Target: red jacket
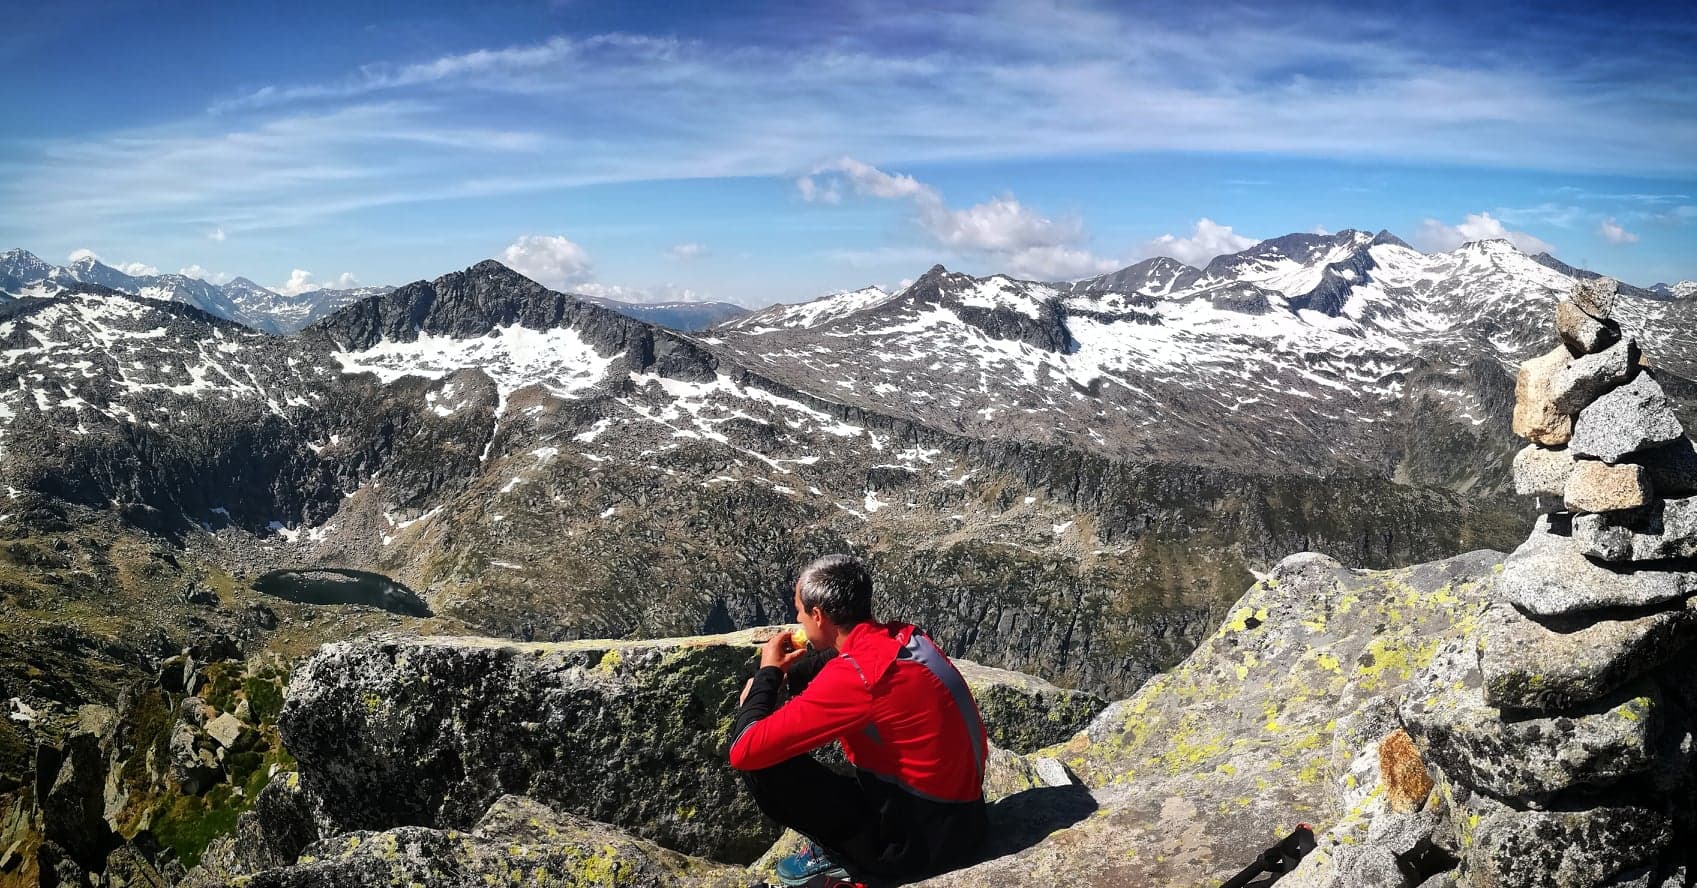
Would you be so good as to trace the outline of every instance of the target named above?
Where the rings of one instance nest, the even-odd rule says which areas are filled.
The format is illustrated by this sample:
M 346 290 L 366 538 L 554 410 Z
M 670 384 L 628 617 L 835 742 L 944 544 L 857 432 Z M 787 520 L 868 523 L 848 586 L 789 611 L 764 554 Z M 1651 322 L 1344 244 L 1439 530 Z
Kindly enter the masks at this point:
M 944 802 L 966 802 L 979 800 L 988 744 L 977 705 L 958 671 L 931 639 L 908 623 L 858 623 L 838 644 L 838 656 L 831 658 L 800 694 L 741 732 L 732 745 L 729 762 L 739 770 L 759 770 L 840 739 L 850 763 L 921 798 Z

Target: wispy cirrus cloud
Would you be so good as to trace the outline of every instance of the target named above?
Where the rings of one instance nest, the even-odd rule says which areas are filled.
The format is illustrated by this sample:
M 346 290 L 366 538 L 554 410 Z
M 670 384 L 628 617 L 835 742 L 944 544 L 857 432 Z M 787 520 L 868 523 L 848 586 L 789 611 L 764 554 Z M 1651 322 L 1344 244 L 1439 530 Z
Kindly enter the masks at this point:
M 371 206 L 543 190 L 576 184 L 687 177 L 784 174 L 842 154 L 875 162 L 1054 156 L 1127 151 L 1269 152 L 1545 168 L 1691 173 L 1697 162 L 1697 88 L 1696 66 L 1652 45 L 1628 60 L 1587 56 L 1582 64 L 1539 52 L 1463 54 L 1362 17 L 1330 15 L 1327 10 L 1118 12 L 1080 5 L 1007 2 L 944 15 L 875 7 L 838 9 L 844 27 L 795 34 L 793 40 L 743 44 L 632 33 L 576 34 L 413 59 L 374 59 L 335 79 L 260 85 L 215 98 L 203 116 L 72 140 L 46 140 L 0 173 L 0 193 L 16 211 L 55 210 L 92 221 L 157 214 L 230 231 L 293 226 Z M 1632 75 L 1653 63 L 1667 88 L 1648 96 Z M 1550 29 L 1519 30 L 1521 41 L 1555 40 Z M 841 197 L 824 184 L 815 199 Z M 64 194 L 29 182 L 71 186 Z

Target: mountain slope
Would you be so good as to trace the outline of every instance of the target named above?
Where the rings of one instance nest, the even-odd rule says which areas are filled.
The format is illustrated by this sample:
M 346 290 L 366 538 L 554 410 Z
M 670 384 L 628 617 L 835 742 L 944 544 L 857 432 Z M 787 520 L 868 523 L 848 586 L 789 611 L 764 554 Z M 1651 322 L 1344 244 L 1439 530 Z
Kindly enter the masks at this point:
M 322 289 L 289 296 L 280 294 L 239 276 L 223 286 L 180 274 L 132 275 L 111 267 L 90 256 L 84 256 L 63 267 L 50 265 L 25 251 L 16 249 L 0 255 L 0 299 L 52 296 L 80 284 L 90 284 L 138 296 L 190 305 L 224 319 L 234 321 L 262 332 L 277 334 L 291 333 L 353 302 L 394 288 L 388 287 L 364 287 L 344 290 Z
M 636 303 L 600 297 L 579 296 L 585 301 L 617 312 L 633 318 L 680 331 L 699 331 L 751 314 L 750 310 L 735 304 L 720 302 L 682 302 Z
M 793 385 L 745 366 L 707 337 L 686 337 L 546 289 L 492 262 L 368 298 L 288 339 L 255 335 L 190 309 L 95 290 L 43 301 L 0 327 L 0 388 L 12 413 L 0 473 L 22 499 L 10 512 L 78 523 L 83 510 L 115 510 L 133 525 L 196 540 L 217 530 L 216 546 L 252 574 L 316 563 L 381 571 L 424 593 L 433 610 L 494 633 L 524 638 L 653 635 L 764 623 L 783 608 L 792 568 L 820 550 L 866 551 L 879 567 L 890 606 L 925 617 L 942 639 L 993 664 L 1033 669 L 1065 681 L 1126 690 L 1184 652 L 1217 606 L 1281 551 L 1321 544 L 1359 564 L 1398 564 L 1500 539 L 1514 526 L 1513 509 L 1464 507 L 1454 495 L 1367 477 L 1321 481 L 1255 468 L 1196 473 L 1193 463 L 1122 462 L 1094 443 L 1070 446 L 967 435 Z M 963 318 L 1066 354 L 1050 337 L 1055 316 L 1007 283 L 946 297 L 942 280 L 933 291 Z
M 1512 370 L 1542 342 L 1541 325 L 1572 279 L 1497 241 L 1474 242 L 1450 253 L 1422 255 L 1391 235 L 1347 231 L 1332 236 L 1290 235 L 1214 261 L 1201 272 L 1159 259 L 1079 284 L 1040 284 L 998 275 L 980 279 L 935 268 L 898 295 L 841 312 L 836 297 L 820 300 L 816 317 L 803 306 L 785 308 L 788 323 L 751 326 L 759 315 L 711 331 L 715 346 L 791 385 L 966 435 L 1060 443 L 1134 459 L 1325 474 L 1344 472 L 1456 487 L 1501 487 L 1514 445 L 1501 409 L 1512 387 Z M 1627 296 L 1624 312 L 1675 373 L 1697 376 L 1697 312 L 1678 303 Z M 1446 459 L 1466 452 L 1482 459 Z

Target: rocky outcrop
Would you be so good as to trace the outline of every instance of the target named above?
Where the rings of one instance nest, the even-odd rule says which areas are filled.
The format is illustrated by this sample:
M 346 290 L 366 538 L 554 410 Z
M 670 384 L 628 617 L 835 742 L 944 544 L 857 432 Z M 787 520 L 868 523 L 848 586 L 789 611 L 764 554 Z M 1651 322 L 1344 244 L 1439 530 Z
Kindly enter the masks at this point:
M 1478 630 L 1445 643 L 1401 700 L 1401 717 L 1437 776 L 1434 807 L 1449 811 L 1447 823 L 1432 834 L 1459 862 L 1447 884 L 1470 887 L 1687 886 L 1697 867 L 1691 851 L 1697 838 L 1697 713 L 1689 683 L 1697 652 L 1691 645 L 1697 606 L 1697 564 L 1665 540 L 1684 536 L 1684 501 L 1667 499 L 1650 477 L 1669 479 L 1669 489 L 1690 486 L 1670 459 L 1689 449 L 1666 446 L 1685 435 L 1650 370 L 1616 360 L 1614 368 L 1548 404 L 1536 385 L 1523 385 L 1517 415 L 1557 413 L 1578 417 L 1569 450 L 1575 463 L 1564 484 L 1565 511 L 1542 517 L 1528 541 L 1506 560 Z M 1630 355 L 1636 343 L 1608 316 L 1614 301 L 1613 281 L 1584 281 L 1557 312 L 1557 333 L 1576 357 L 1556 378 L 1608 350 Z M 1559 349 L 1521 372 L 1524 381 L 1569 358 Z M 1553 423 L 1517 423 L 1517 431 L 1539 445 Z M 1526 460 L 1528 485 L 1543 488 L 1553 473 L 1532 470 L 1540 458 Z
M 776 629 L 648 642 L 595 641 L 525 644 L 478 638 L 379 637 L 327 646 L 294 673 L 280 723 L 284 739 L 300 765 L 301 790 L 312 798 L 318 832 L 326 837 L 407 825 L 442 830 L 471 830 L 500 795 L 512 794 L 617 827 L 679 852 L 740 864 L 753 860 L 777 838 L 777 830 L 761 817 L 725 760 L 737 692 L 756 664 L 756 647 Z M 962 663 L 996 741 L 1024 749 L 1070 733 L 1100 711 L 1101 700 L 1018 674 Z
M 300 884 L 308 871 L 337 886 L 380 872 L 428 873 L 428 861 L 468 861 L 483 853 L 488 812 L 508 794 L 642 836 L 611 842 L 629 867 L 647 866 L 655 844 L 737 864 L 752 859 L 778 836 L 754 816 L 724 761 L 724 724 L 763 632 L 657 642 L 504 643 L 492 640 L 383 637 L 328 646 L 295 674 L 282 722 L 300 769 L 296 788 L 273 781 L 227 848 L 212 849 L 202 876 L 221 886 L 245 875 L 260 884 Z M 1186 663 L 1104 711 L 1072 738 L 1027 755 L 996 749 L 987 780 L 993 828 L 985 862 L 926 884 L 1209 885 L 1235 873 L 1299 819 L 1326 825 L 1384 797 L 1378 748 L 1399 727 L 1394 700 L 1443 642 L 1475 624 L 1498 555 L 1483 552 L 1412 569 L 1378 573 L 1351 571 L 1318 554 L 1291 557 L 1254 587 Z M 1023 730 L 1087 704 L 1030 678 L 966 666 L 994 733 L 1017 743 Z M 416 850 L 403 870 L 377 868 L 389 843 Z M 261 809 L 272 810 L 281 828 L 260 836 Z M 1393 785 L 1414 784 L 1405 759 Z M 582 821 L 560 830 L 570 848 Z M 701 884 L 720 871 L 699 860 Z M 514 867 L 537 853 L 504 855 Z
M 563 812 L 521 796 L 501 795 L 465 830 L 412 826 L 344 833 L 306 845 L 287 866 L 259 870 L 247 875 L 220 876 L 207 867 L 193 873 L 183 885 L 193 888 L 362 888 L 373 886 L 567 885 L 594 888 L 633 886 L 709 888 L 745 888 L 743 868 L 713 863 L 667 850 L 603 824 Z

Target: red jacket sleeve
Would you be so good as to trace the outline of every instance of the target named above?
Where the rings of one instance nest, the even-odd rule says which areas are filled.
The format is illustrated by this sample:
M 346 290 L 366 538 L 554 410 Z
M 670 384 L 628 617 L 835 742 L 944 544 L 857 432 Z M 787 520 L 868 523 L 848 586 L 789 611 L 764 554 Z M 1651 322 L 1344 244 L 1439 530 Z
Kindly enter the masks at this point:
M 729 753 L 730 764 L 738 770 L 760 770 L 820 747 L 844 734 L 864 726 L 871 718 L 871 694 L 854 667 L 839 657 L 831 660 L 807 686 L 805 690 L 768 716 L 753 723 L 736 738 Z

